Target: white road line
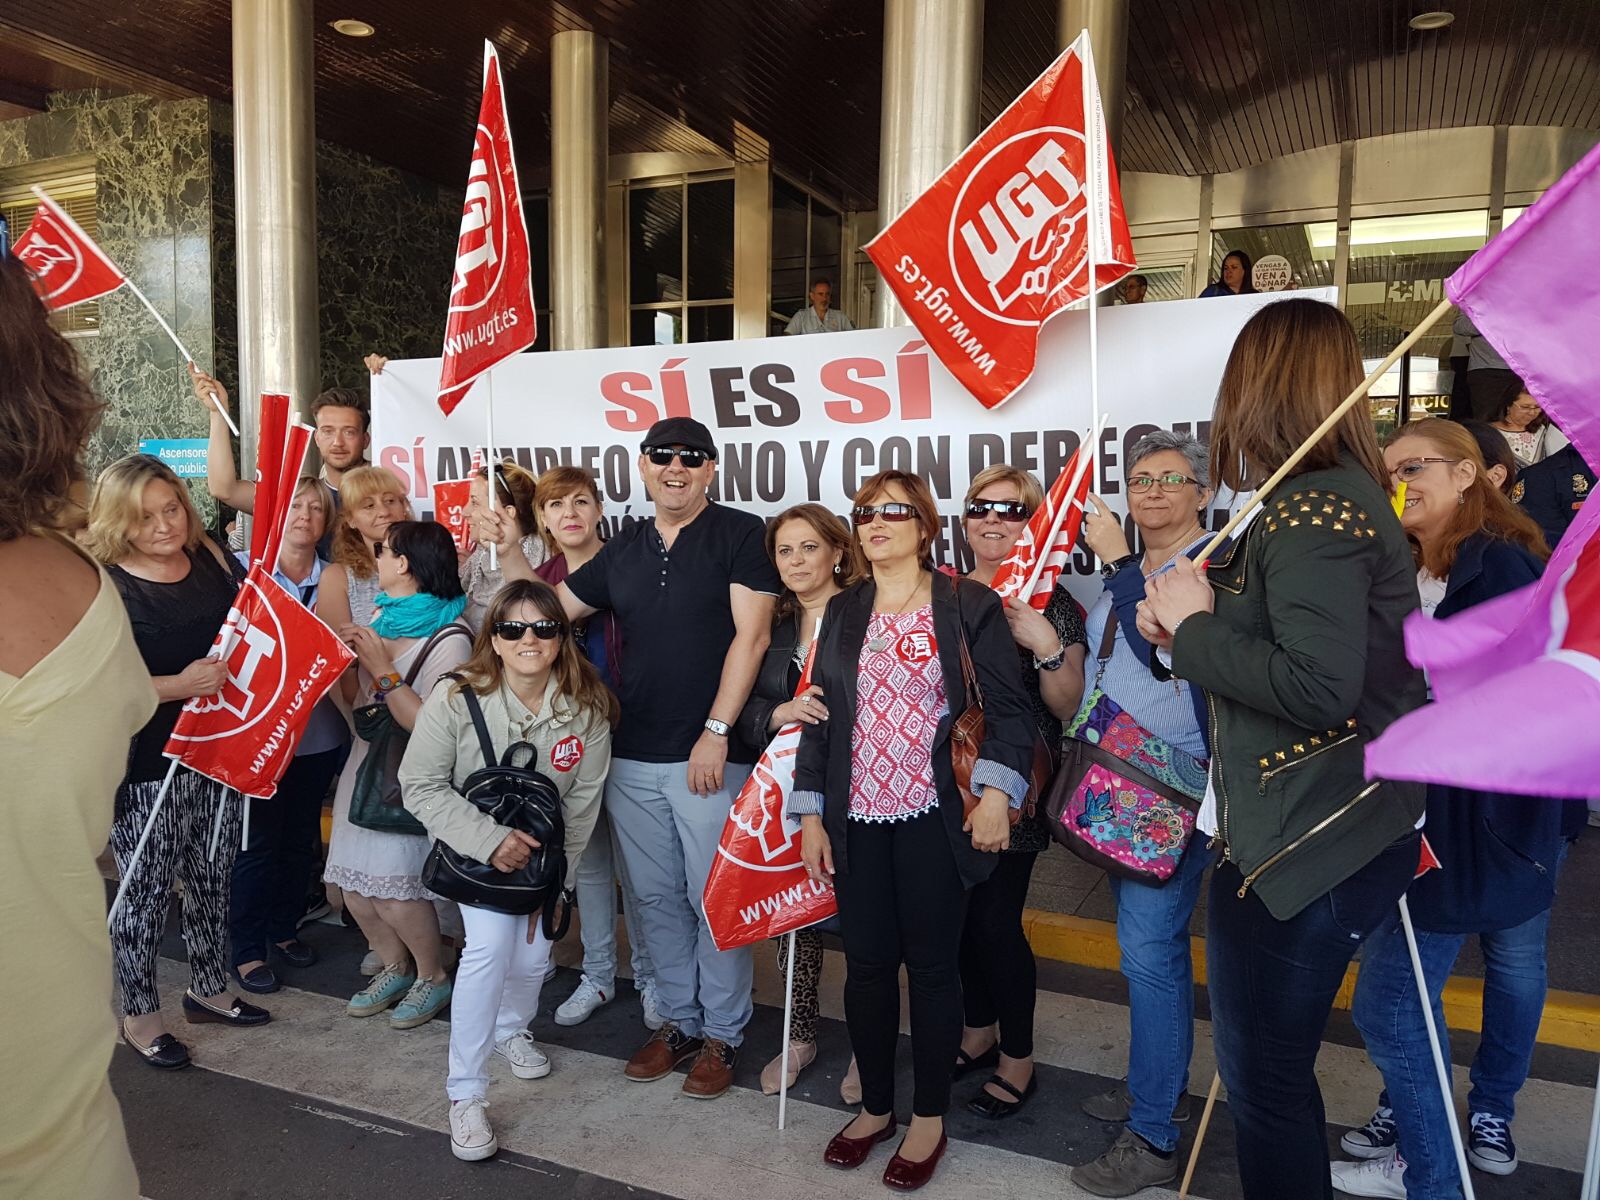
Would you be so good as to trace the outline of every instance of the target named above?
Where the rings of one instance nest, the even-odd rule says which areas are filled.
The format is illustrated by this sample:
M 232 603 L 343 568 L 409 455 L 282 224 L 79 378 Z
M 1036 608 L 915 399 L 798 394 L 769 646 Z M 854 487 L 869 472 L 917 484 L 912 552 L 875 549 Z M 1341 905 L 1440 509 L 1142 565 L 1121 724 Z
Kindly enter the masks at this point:
M 359 1119 L 340 1113 L 302 1104 L 291 1104 L 290 1108 L 322 1118 L 342 1122 L 369 1132 L 385 1134 L 404 1138 L 411 1136 L 407 1132 Z

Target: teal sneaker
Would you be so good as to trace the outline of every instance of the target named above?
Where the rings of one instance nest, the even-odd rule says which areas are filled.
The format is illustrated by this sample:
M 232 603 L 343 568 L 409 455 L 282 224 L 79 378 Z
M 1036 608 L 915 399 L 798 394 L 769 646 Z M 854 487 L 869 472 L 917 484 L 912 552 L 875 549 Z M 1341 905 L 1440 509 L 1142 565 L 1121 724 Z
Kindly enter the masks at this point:
M 419 979 L 414 982 L 402 1000 L 390 1015 L 390 1027 L 396 1029 L 409 1029 L 427 1023 L 449 1003 L 452 993 L 452 984 L 448 979 L 441 983 Z
M 356 1017 L 367 1017 L 383 1012 L 404 997 L 416 982 L 408 963 L 397 966 L 384 966 L 367 987 L 353 997 L 347 1005 L 347 1014 Z

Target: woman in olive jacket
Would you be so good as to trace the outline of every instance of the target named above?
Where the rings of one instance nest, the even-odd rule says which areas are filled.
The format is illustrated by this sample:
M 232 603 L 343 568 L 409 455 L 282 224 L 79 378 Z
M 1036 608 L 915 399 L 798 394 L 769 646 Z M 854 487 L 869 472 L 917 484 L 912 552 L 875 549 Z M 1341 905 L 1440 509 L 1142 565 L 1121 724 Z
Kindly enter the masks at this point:
M 1213 757 L 1208 792 L 1197 823 L 1223 850 L 1207 900 L 1207 959 L 1217 1056 L 1235 1122 L 1239 1170 L 1246 1200 L 1332 1196 L 1322 1100 L 1313 1069 L 1325 1023 L 1352 956 L 1395 906 L 1417 867 L 1424 787 L 1365 778 L 1365 745 L 1426 699 L 1423 678 L 1405 659 L 1401 623 L 1418 605 L 1413 557 L 1391 503 L 1388 478 L 1368 413 L 1355 407 L 1313 447 L 1228 550 L 1205 567 L 1180 559 L 1168 576 L 1151 580 L 1139 617 L 1141 631 L 1170 658 L 1172 673 L 1207 691 Z M 1301 445 L 1363 377 L 1355 332 L 1337 308 L 1296 298 L 1266 306 L 1245 325 L 1223 375 L 1213 421 L 1212 479 L 1237 491 L 1256 488 Z

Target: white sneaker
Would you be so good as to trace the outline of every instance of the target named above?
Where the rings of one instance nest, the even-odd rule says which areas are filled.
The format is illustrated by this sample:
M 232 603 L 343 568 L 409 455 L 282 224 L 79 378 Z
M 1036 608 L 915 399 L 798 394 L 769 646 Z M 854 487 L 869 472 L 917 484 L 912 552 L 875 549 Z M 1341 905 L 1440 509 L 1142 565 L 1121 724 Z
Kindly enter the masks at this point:
M 363 977 L 375 977 L 386 965 L 382 955 L 375 951 L 369 951 L 360 963 L 359 972 Z
M 581 979 L 579 986 L 567 1000 L 556 1009 L 554 1017 L 556 1023 L 561 1026 L 573 1026 L 583 1023 L 600 1007 L 610 1001 L 612 997 L 593 983 L 585 973 Z
M 636 983 L 642 1002 L 644 1026 L 653 1032 L 662 1029 L 666 1022 L 665 1018 L 660 1014 L 657 1003 L 657 994 L 653 980 L 646 980 L 642 985 Z
M 1356 1162 L 1341 1162 L 1330 1164 L 1333 1189 L 1349 1195 L 1363 1197 L 1392 1198 L 1396 1200 L 1405 1200 L 1406 1190 L 1403 1179 L 1406 1165 L 1397 1152 L 1380 1157 Z
M 488 1117 L 488 1103 L 481 1098 L 451 1103 L 450 1111 L 451 1147 L 454 1157 L 466 1161 L 479 1161 L 493 1156 L 498 1151 L 498 1144 Z
M 523 1030 L 495 1044 L 494 1052 L 507 1060 L 515 1077 L 528 1080 L 542 1078 L 551 1074 L 551 1065 L 548 1058 L 538 1046 L 531 1032 Z

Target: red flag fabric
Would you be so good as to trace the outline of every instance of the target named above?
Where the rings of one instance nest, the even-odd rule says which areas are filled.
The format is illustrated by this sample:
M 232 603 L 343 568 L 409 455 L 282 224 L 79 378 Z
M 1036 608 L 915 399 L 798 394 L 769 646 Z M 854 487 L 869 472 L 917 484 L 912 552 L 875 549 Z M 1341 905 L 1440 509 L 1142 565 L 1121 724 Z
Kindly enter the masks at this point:
M 434 519 L 450 531 L 459 555 L 469 554 L 476 545 L 466 514 L 470 498 L 471 480 L 461 480 L 433 484 Z
M 1087 37 L 1084 33 L 995 120 L 934 183 L 864 248 L 909 316 L 949 370 L 986 407 L 996 407 L 1014 393 L 1033 373 L 1040 325 L 1067 306 L 1120 280 L 1136 263 L 1105 127 Z M 1095 280 L 1088 281 L 1087 237 L 1090 220 L 1097 222 Z M 1093 163 L 1096 212 L 1088 212 L 1087 169 Z
M 269 572 L 275 570 L 286 530 L 290 521 L 296 488 L 314 433 L 311 426 L 296 421 L 292 421 L 287 431 L 286 444 L 280 456 L 275 491 L 275 513 L 262 561 Z
M 250 563 L 263 561 L 280 512 L 278 505 L 278 476 L 287 441 L 290 417 L 290 397 L 276 393 L 261 393 L 260 418 L 257 446 L 257 475 L 251 529 Z
M 219 694 L 193 699 L 184 706 L 164 752 L 195 771 L 253 797 L 270 798 L 293 757 L 313 707 L 333 685 L 354 657 L 333 631 L 272 579 L 258 562 L 251 569 L 210 651 L 228 664 L 228 677 Z
M 813 925 L 838 912 L 833 887 L 812 882 L 806 875 L 800 853 L 800 824 L 785 816 L 786 802 L 792 791 L 802 724 L 796 721 L 781 728 L 761 756 L 731 808 L 703 893 L 703 908 L 715 945 L 721 950 L 732 949 Z M 810 687 L 809 658 L 795 695 Z
M 531 285 L 531 255 L 503 93 L 498 58 L 492 43 L 485 42 L 483 91 L 450 291 L 438 404 L 447 415 L 453 411 L 475 379 L 503 359 L 533 345 L 536 338 L 536 317 Z
M 1420 841 L 1419 862 L 1414 875 L 1414 879 L 1420 878 L 1431 870 L 1442 869 L 1442 865 L 1424 834 Z
M 49 309 L 57 310 L 95 299 L 117 289 L 127 278 L 72 218 L 43 192 L 35 188 L 40 204 L 27 230 L 13 243 L 12 252 L 29 269 L 35 291 Z
M 1080 446 L 1066 464 L 1046 495 L 1044 504 L 1032 515 L 1010 554 L 998 567 L 990 585 L 1001 598 L 1023 597 L 1036 610 L 1043 611 L 1076 543 L 1091 480 L 1088 468 L 1090 457 L 1085 446 Z

